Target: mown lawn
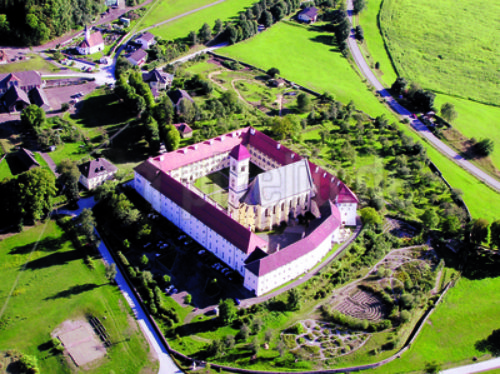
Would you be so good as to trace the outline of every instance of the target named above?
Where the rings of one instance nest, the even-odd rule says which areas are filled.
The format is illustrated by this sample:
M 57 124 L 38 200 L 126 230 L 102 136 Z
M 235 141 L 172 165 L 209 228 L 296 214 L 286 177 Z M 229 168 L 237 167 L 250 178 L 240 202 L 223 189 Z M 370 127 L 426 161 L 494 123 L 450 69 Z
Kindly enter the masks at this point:
M 206 21 L 213 29 L 215 19 L 220 19 L 223 21 L 238 17 L 240 11 L 244 11 L 249 6 L 256 2 L 254 0 L 228 0 L 211 7 L 194 13 L 150 30 L 150 32 L 165 39 L 169 40 L 187 37 L 190 31 L 198 31 Z M 201 0 L 196 0 L 196 3 L 203 1 Z M 154 9 L 151 13 L 155 13 Z M 197 6 L 192 7 L 197 9 Z
M 6 159 L 4 159 L 4 160 L 0 162 L 0 181 L 4 179 L 4 178 L 8 178 L 12 177 L 12 173 L 10 169 L 9 165 Z M 0 155 L 0 159 L 4 156 L 2 155 L 1 157 Z
M 27 60 L 19 62 L 4 64 L 0 65 L 0 73 L 9 73 L 19 71 L 36 70 L 40 72 L 52 73 L 61 71 L 60 69 L 46 61 L 38 55 L 28 55 L 30 58 Z
M 83 142 L 78 142 L 76 143 L 67 143 L 61 144 L 56 146 L 56 150 L 50 153 L 50 156 L 57 165 L 64 159 L 69 159 L 78 161 L 83 158 L 88 156 L 88 153 Z
M 367 4 L 365 9 L 361 13 L 359 17 L 359 23 L 363 29 L 365 41 L 361 46 L 361 50 L 363 51 L 365 56 L 369 56 L 367 61 L 369 61 L 370 67 L 375 71 L 374 66 L 376 62 L 379 62 L 380 68 L 377 75 L 382 84 L 390 87 L 397 77 L 384 45 L 384 41 L 377 23 L 377 18 L 380 10 L 381 4 L 383 0 L 370 0 Z
M 500 92 L 498 88 L 498 68 L 500 60 L 500 46 L 498 42 L 498 14 L 500 14 L 500 2 L 493 0 L 482 2 L 480 6 L 465 0 L 421 0 L 417 3 L 410 0 L 385 0 L 381 14 L 381 27 L 392 58 L 400 75 L 419 83 L 425 88 L 466 98 L 470 98 L 487 103 L 500 104 Z
M 113 345 L 108 350 L 108 355 L 99 362 L 92 364 L 89 373 L 136 373 L 147 367 L 153 367 L 157 365 L 148 355 L 149 347 L 133 318 L 127 303 L 115 285 L 111 286 L 104 275 L 104 265 L 96 259 L 96 270 L 90 270 L 83 262 L 84 252 L 73 247 L 55 222 L 49 221 L 0 242 L 0 314 L 1 327 L 0 340 L 0 351 L 15 349 L 24 353 L 36 356 L 42 373 L 66 373 L 70 370 L 63 356 L 53 354 L 46 344 L 50 339 L 50 333 L 65 320 L 75 318 L 85 318 L 86 313 L 90 313 L 100 318 L 111 337 Z
M 141 25 L 143 27 L 147 27 L 172 18 L 184 13 L 215 2 L 217 0 L 192 0 L 188 1 L 182 0 L 160 0 L 154 7 L 144 18 Z
M 315 31 L 302 26 L 297 26 L 282 22 L 248 40 L 220 50 L 219 53 L 254 65 L 265 70 L 274 67 L 279 69 L 283 77 L 306 87 L 322 93 L 327 91 L 333 94 L 336 99 L 346 104 L 353 100 L 356 107 L 373 116 L 388 113 L 387 109 L 382 106 L 345 59 L 331 42 L 334 34 Z
M 484 353 L 475 349 L 475 343 L 488 337 L 492 331 L 498 328 L 498 317 L 500 313 L 500 301 L 496 296 L 500 287 L 500 277 L 477 280 L 470 280 L 464 277 L 449 292 L 445 297 L 442 304 L 437 308 L 409 351 L 403 354 L 401 358 L 370 372 L 383 373 L 404 373 L 423 370 L 426 362 L 436 361 L 441 364 L 452 363 L 460 363 L 465 364 L 472 363 L 472 356 L 481 357 Z

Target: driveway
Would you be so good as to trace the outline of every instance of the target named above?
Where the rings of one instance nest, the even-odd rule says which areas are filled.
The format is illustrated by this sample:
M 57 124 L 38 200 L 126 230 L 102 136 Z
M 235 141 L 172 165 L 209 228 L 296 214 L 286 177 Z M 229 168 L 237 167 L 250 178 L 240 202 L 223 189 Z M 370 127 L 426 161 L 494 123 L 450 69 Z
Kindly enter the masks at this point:
M 490 359 L 490 360 L 474 364 L 459 367 L 445 370 L 440 372 L 442 374 L 467 374 L 478 373 L 487 371 L 500 368 L 500 358 Z
M 355 62 L 359 69 L 371 84 L 384 99 L 391 108 L 399 115 L 411 121 L 412 126 L 419 134 L 425 138 L 441 152 L 450 158 L 456 163 L 467 171 L 493 188 L 500 193 L 500 182 L 465 159 L 431 133 L 427 126 L 417 119 L 410 118 L 411 112 L 402 106 L 392 97 L 384 86 L 380 83 L 371 70 L 365 60 L 354 37 L 353 31 L 348 39 L 348 45 Z M 352 0 L 347 0 L 347 10 L 348 16 L 352 25 L 353 8 L 353 4 Z

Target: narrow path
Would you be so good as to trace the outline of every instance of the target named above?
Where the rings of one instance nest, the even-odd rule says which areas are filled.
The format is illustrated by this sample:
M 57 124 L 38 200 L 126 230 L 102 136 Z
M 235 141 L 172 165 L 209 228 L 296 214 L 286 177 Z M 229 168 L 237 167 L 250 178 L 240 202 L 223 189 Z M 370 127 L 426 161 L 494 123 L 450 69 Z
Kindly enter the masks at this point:
M 48 153 L 39 151 L 41 152 L 38 152 L 42 158 L 46 161 L 49 167 L 55 175 L 57 179 L 58 176 L 59 177 L 60 174 L 56 172 L 57 168 L 57 167 L 55 163 Z
M 453 150 L 430 132 L 426 125 L 417 119 L 412 119 L 410 116 L 412 113 L 397 102 L 377 79 L 366 62 L 360 50 L 354 35 L 354 29 L 352 29 L 348 42 L 349 48 L 356 64 L 362 73 L 381 96 L 394 111 L 401 116 L 408 119 L 413 127 L 419 134 L 425 138 L 444 155 L 450 158 L 457 164 L 473 175 L 493 188 L 500 193 L 500 182 L 465 159 Z M 353 0 L 347 0 L 347 10 L 348 16 L 352 25 L 353 9 Z
M 444 374 L 467 374 L 478 373 L 500 368 L 500 357 L 498 358 L 490 359 L 490 360 L 482 362 L 455 368 L 444 370 L 439 373 Z

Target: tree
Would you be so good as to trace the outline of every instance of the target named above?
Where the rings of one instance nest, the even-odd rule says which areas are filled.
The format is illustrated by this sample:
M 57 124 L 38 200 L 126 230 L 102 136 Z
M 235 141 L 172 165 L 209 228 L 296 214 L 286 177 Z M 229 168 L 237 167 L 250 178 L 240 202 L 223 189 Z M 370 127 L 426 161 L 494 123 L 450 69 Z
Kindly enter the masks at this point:
M 79 192 L 78 181 L 79 183 L 80 172 L 76 164 L 76 162 L 69 159 L 63 159 L 60 163 L 57 168 L 58 172 L 60 173 L 59 180 L 63 187 L 64 193 L 70 205 L 75 205 L 80 197 Z
M 297 106 L 300 113 L 305 113 L 310 111 L 311 109 L 311 101 L 308 95 L 302 92 L 297 97 Z
M 300 123 L 297 117 L 292 115 L 288 115 L 284 117 L 273 117 L 272 122 L 273 131 L 277 136 L 281 140 L 291 138 L 296 138 L 300 133 Z
M 16 205 L 19 212 L 24 219 L 31 220 L 40 220 L 46 214 L 52 210 L 53 204 L 53 199 L 56 194 L 55 176 L 51 171 L 45 168 L 35 168 L 19 175 L 16 181 L 17 200 Z
M 299 292 L 296 288 L 293 288 L 287 292 L 287 309 L 292 311 L 299 310 L 301 306 L 302 298 Z
M 212 32 L 211 27 L 207 24 L 209 23 L 204 23 L 199 32 L 199 36 L 200 40 L 204 43 L 210 41 L 212 38 Z
M 195 31 L 191 31 L 188 35 L 188 39 L 191 45 L 195 46 L 198 42 L 198 38 L 197 35 Z
M 479 245 L 484 242 L 488 242 L 489 227 L 489 223 L 486 219 L 480 218 L 475 220 L 474 220 L 471 228 L 470 237 L 473 244 L 478 245 Z
M 342 42 L 343 42 L 349 37 L 351 28 L 351 23 L 345 18 L 337 25 L 336 25 L 334 29 L 336 41 L 339 46 Z
M 366 5 L 365 0 L 354 0 L 353 3 L 353 13 L 356 15 L 360 13 L 365 7 Z
M 272 26 L 273 22 L 273 16 L 269 11 L 265 10 L 262 14 L 261 19 L 262 17 L 262 23 L 266 29 Z
M 173 123 L 174 115 L 174 108 L 172 102 L 169 97 L 166 95 L 162 97 L 160 102 L 152 108 L 152 114 L 158 123 L 162 125 L 166 124 L 168 125 Z
M 441 108 L 440 112 L 442 117 L 448 122 L 452 122 L 457 118 L 458 114 L 455 109 L 454 105 L 451 103 L 444 103 Z
M 364 33 L 362 27 L 359 25 L 355 27 L 355 38 L 361 42 L 363 42 L 364 38 Z
M 497 220 L 492 223 L 490 227 L 490 242 L 492 247 L 500 248 L 500 220 Z
M 145 255 L 147 254 L 145 254 L 141 257 L 140 262 L 143 268 L 146 268 L 149 263 L 149 258 Z
M 429 229 L 433 229 L 437 227 L 439 223 L 439 217 L 435 211 L 435 210 L 431 209 L 427 209 L 420 217 L 420 218 L 425 226 Z
M 86 208 L 82 210 L 76 221 L 77 221 L 76 227 L 78 233 L 85 236 L 89 242 L 93 242 L 95 239 L 95 232 L 94 234 L 96 222 L 93 214 L 91 209 Z
M 233 322 L 237 315 L 237 309 L 233 301 L 229 299 L 227 299 L 223 301 L 221 300 L 219 304 L 219 318 L 222 324 L 224 325 L 228 325 Z
M 45 115 L 45 111 L 41 108 L 33 104 L 23 109 L 20 116 L 22 125 L 23 125 L 35 130 L 40 130 L 45 124 L 46 117 Z
M 405 323 L 409 321 L 411 318 L 411 313 L 408 311 L 406 310 L 402 310 L 400 314 L 401 322 Z
M 167 132 L 165 141 L 167 146 L 170 152 L 171 151 L 176 150 L 179 146 L 181 138 L 179 132 L 175 127 L 175 126 L 172 125 L 170 126 L 174 128 L 172 129 L 171 129 Z
M 371 207 L 367 207 L 360 210 L 361 219 L 364 225 L 376 225 L 380 223 L 381 223 L 381 218 L 377 211 L 373 208 Z
M 191 304 L 192 300 L 192 298 L 191 294 L 186 294 L 184 298 L 185 303 L 187 304 Z
M 277 68 L 273 67 L 268 70 L 267 71 L 266 73 L 269 77 L 274 78 L 275 78 L 280 75 L 280 70 Z
M 402 95 L 406 89 L 408 85 L 408 84 L 407 80 L 403 77 L 398 77 L 391 87 L 391 91 L 397 96 Z
M 436 362 L 437 361 L 433 361 L 431 362 L 426 362 L 425 365 L 425 372 L 428 374 L 435 374 L 439 373 L 441 369 L 441 365 Z
M 180 103 L 179 108 L 179 115 L 183 121 L 189 123 L 193 123 L 196 117 L 197 111 L 197 109 L 194 103 L 187 99 L 183 99 Z
M 221 19 L 217 19 L 216 18 L 214 27 L 213 31 L 217 34 L 216 35 L 220 34 L 223 30 L 223 21 L 222 23 Z
M 459 218 L 455 215 L 446 215 L 441 221 L 441 229 L 444 234 L 449 237 L 456 237 L 461 231 L 461 223 Z
M 143 121 L 145 128 L 145 137 L 149 145 L 151 152 L 154 153 L 158 151 L 160 147 L 160 137 L 159 133 L 158 124 L 154 118 L 150 115 L 146 115 Z
M 117 274 L 116 264 L 114 263 L 110 264 L 112 265 L 106 265 L 105 270 L 105 275 L 106 277 L 110 282 L 114 280 Z
M 489 156 L 493 151 L 494 149 L 494 141 L 488 138 L 486 138 L 476 143 L 474 147 L 477 154 L 483 157 Z

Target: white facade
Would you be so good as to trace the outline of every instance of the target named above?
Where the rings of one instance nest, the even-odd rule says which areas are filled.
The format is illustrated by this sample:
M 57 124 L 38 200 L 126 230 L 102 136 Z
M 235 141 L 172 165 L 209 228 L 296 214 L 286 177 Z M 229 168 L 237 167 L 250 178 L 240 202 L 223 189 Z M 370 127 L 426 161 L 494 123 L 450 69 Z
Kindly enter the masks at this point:
M 107 180 L 112 179 L 116 171 L 111 171 L 113 172 L 105 172 L 101 173 L 93 178 L 87 179 L 84 175 L 80 174 L 79 182 L 88 190 L 91 190 L 102 184 Z
M 342 225 L 347 226 L 356 226 L 356 215 L 357 203 L 337 203 L 335 204 L 339 210 L 341 217 L 341 221 Z

